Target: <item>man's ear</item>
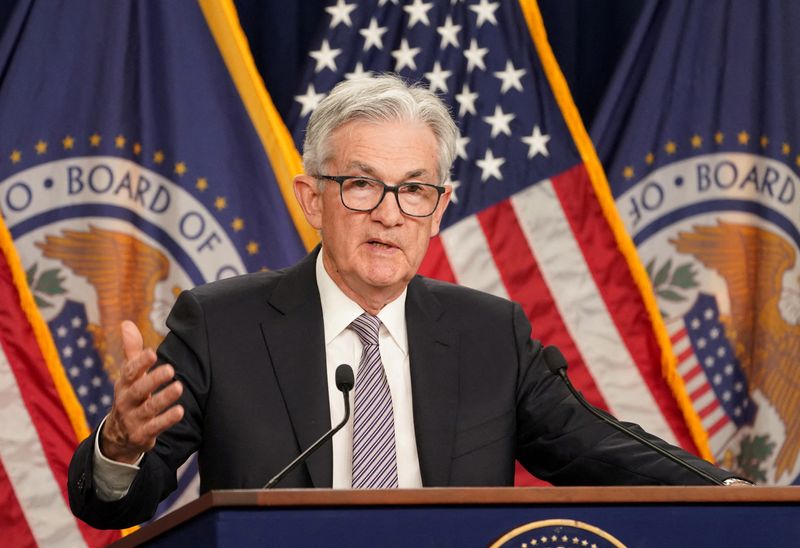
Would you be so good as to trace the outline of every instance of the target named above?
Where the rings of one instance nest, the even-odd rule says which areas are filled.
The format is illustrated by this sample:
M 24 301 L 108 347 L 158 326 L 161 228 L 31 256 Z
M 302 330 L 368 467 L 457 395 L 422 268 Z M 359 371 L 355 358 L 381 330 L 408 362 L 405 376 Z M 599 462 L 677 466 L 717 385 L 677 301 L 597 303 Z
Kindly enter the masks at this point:
M 440 198 L 438 205 L 432 216 L 431 234 L 430 235 L 431 238 L 435 236 L 439 233 L 440 223 L 444 213 L 449 203 L 452 192 L 452 186 L 446 183 L 445 190 Z
M 309 224 L 318 230 L 322 227 L 322 197 L 318 187 L 317 179 L 307 175 L 299 175 L 294 178 L 293 187 L 296 198 Z

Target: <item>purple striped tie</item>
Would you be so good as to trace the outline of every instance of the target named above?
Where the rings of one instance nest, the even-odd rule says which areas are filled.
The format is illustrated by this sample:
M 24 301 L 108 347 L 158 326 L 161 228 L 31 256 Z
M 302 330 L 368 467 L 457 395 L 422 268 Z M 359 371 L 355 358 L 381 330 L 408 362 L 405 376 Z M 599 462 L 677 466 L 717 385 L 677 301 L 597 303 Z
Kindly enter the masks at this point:
M 398 488 L 394 424 L 391 394 L 382 363 L 378 343 L 380 322 L 378 318 L 364 313 L 349 325 L 358 335 L 364 347 L 358 370 L 355 388 L 352 471 L 352 488 Z

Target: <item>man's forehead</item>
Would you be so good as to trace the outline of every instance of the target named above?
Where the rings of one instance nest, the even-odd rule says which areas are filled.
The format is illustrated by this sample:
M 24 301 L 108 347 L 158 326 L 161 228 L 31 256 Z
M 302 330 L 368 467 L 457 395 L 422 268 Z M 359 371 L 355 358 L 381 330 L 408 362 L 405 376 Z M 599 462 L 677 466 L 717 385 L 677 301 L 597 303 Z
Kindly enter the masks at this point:
M 405 171 L 393 173 L 394 177 L 412 178 L 431 177 L 435 178 L 437 174 L 438 144 L 431 128 L 421 122 L 397 121 L 377 121 L 354 120 L 339 127 L 330 136 L 327 162 L 335 164 L 337 169 L 346 171 L 350 174 L 361 174 L 378 178 L 385 176 L 387 167 L 398 168 Z

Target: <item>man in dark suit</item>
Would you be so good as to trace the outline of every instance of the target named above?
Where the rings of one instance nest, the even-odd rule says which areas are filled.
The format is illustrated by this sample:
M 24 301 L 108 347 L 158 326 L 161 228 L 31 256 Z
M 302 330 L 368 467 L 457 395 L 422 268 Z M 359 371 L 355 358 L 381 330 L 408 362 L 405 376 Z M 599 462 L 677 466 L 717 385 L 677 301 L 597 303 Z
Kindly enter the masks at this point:
M 430 91 L 385 76 L 340 84 L 317 108 L 309 124 L 304 150 L 304 174 L 294 179 L 295 194 L 309 222 L 320 231 L 322 245 L 304 260 L 285 271 L 253 274 L 198 287 L 179 296 L 167 322 L 170 332 L 156 354 L 143 348 L 138 330 L 129 322 L 122 326 L 126 357 L 111 412 L 99 429 L 78 448 L 69 469 L 70 503 L 75 514 L 96 527 L 125 527 L 148 519 L 176 485 L 176 468 L 197 449 L 202 489 L 258 488 L 339 419 L 343 405 L 332 380 L 337 363 L 357 364 L 353 421 L 328 444 L 281 482 L 283 487 L 389 487 L 513 485 L 515 458 L 534 474 L 555 484 L 694 484 L 706 481 L 617 431 L 583 409 L 544 362 L 541 344 L 530 339 L 530 325 L 518 305 L 486 294 L 415 276 L 431 237 L 436 234 L 451 192 L 446 183 L 458 132 L 444 105 Z M 730 475 L 676 448 L 670 449 L 717 479 Z

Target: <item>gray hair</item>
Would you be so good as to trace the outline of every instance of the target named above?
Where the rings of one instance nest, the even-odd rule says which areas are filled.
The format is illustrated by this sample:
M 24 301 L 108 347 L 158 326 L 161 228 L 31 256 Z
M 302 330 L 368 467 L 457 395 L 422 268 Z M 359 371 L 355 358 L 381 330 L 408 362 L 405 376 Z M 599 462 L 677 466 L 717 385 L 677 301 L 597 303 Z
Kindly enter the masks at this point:
M 447 107 L 436 94 L 419 84 L 409 84 L 395 74 L 381 74 L 370 78 L 361 78 L 339 82 L 320 103 L 311 116 L 306 129 L 303 151 L 303 164 L 305 172 L 312 175 L 320 174 L 324 164 L 330 160 L 329 138 L 334 131 L 346 123 L 356 120 L 363 120 L 373 122 L 403 121 L 424 123 L 431 129 L 438 143 L 438 178 L 441 183 L 448 181 L 450 169 L 456 154 L 456 143 L 459 133 Z

